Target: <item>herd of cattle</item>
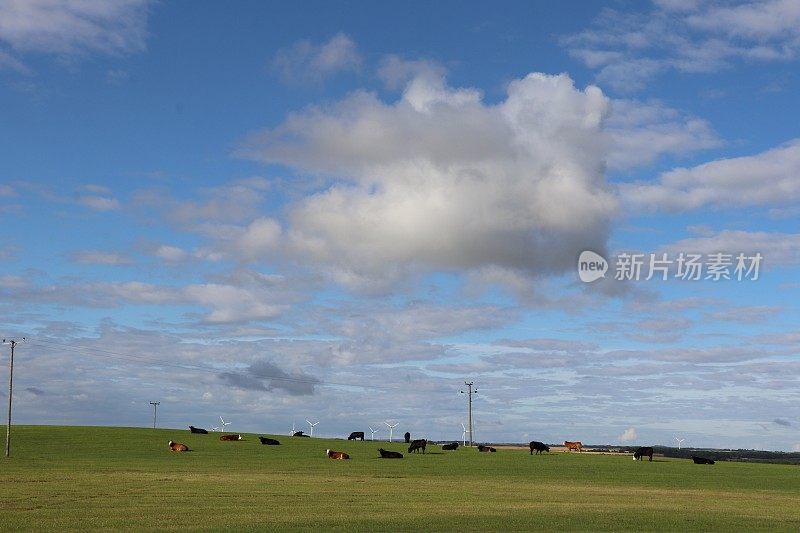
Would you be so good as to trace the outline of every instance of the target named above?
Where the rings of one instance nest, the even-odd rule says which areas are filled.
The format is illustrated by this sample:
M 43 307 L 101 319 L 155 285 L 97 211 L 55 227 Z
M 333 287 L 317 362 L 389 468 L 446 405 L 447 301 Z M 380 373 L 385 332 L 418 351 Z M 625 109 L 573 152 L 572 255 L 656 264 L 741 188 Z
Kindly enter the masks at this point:
M 428 443 L 426 439 L 411 440 L 408 431 L 405 435 L 405 442 L 409 444 L 408 453 L 417 453 L 421 450 L 424 455 Z M 652 463 L 654 451 L 652 447 L 640 447 L 633 453 L 633 461 L 640 460 L 647 456 Z M 538 441 L 530 441 L 529 446 L 531 455 L 550 451 L 550 447 L 542 442 Z M 378 448 L 380 458 L 393 459 L 403 459 L 403 453 Z M 331 459 L 342 460 L 350 459 L 350 455 L 345 452 L 326 449 L 326 456 Z M 582 453 L 583 444 L 579 441 L 565 441 L 564 446 L 568 452 L 575 451 Z M 186 452 L 190 451 L 187 445 L 169 440 L 169 450 L 177 452 Z M 241 441 L 243 437 L 239 434 L 223 434 L 219 436 L 219 441 Z M 694 464 L 705 464 L 712 465 L 716 462 L 712 459 L 691 455 Z M 259 436 L 259 440 L 262 445 L 281 445 L 277 439 Z M 453 442 L 441 445 L 441 450 L 455 451 L 459 446 L 458 442 Z M 359 440 L 364 441 L 364 432 L 357 431 L 350 434 L 347 440 Z M 497 452 L 496 448 L 486 445 L 477 445 L 478 452 Z M 198 434 L 209 434 L 206 429 L 189 426 L 190 432 Z M 309 437 L 300 430 L 291 435 L 297 437 Z

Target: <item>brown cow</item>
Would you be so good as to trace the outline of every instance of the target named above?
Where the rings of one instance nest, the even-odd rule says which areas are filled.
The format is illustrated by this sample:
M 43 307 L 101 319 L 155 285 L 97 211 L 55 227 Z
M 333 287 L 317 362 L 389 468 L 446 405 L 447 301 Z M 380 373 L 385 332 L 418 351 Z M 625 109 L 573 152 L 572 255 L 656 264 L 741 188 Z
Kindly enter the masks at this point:
M 334 451 L 329 449 L 326 449 L 326 454 L 328 458 L 332 459 L 345 460 L 350 459 L 349 455 L 345 452 L 338 451 Z
M 224 435 L 221 435 L 219 438 L 220 441 L 238 441 L 242 440 L 242 438 L 240 434 L 228 434 Z
M 565 441 L 564 444 L 568 451 L 577 450 L 579 453 L 582 452 L 582 443 L 579 441 Z
M 190 451 L 187 445 L 170 440 L 168 444 L 171 451 L 180 452 L 185 452 Z

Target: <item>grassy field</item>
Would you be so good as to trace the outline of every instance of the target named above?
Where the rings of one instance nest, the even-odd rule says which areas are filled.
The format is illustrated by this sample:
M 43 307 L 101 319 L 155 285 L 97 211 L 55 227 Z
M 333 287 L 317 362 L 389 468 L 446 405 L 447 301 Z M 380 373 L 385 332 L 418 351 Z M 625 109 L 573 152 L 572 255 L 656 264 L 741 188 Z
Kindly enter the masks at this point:
M 11 459 L 0 458 L 0 526 L 3 530 L 190 529 L 270 530 L 299 529 L 444 531 L 449 530 L 568 530 L 705 531 L 800 530 L 800 470 L 797 466 L 719 462 L 713 466 L 696 465 L 686 460 L 657 460 L 640 463 L 626 457 L 562 453 L 530 457 L 527 451 L 507 450 L 483 454 L 469 448 L 446 453 L 432 445 L 425 455 L 407 454 L 404 460 L 380 460 L 377 453 L 378 443 L 275 436 L 282 446 L 260 446 L 256 435 L 244 434 L 241 442 L 219 442 L 216 435 L 191 435 L 188 430 L 22 426 L 15 428 Z M 352 461 L 331 461 L 323 455 L 326 448 L 348 451 Z M 169 452 L 167 442 L 171 439 L 188 444 L 193 452 L 181 454 Z M 386 448 L 405 452 L 403 444 L 382 445 Z

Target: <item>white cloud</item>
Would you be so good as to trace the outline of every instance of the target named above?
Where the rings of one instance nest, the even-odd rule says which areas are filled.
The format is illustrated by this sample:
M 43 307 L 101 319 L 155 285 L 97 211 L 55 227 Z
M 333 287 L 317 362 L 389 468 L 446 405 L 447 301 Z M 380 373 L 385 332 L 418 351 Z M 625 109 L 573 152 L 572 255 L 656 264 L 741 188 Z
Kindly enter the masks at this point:
M 563 43 L 574 57 L 580 60 L 590 68 L 599 69 L 598 80 L 622 91 L 640 90 L 654 76 L 669 70 L 693 73 L 712 72 L 731 67 L 737 61 L 770 61 L 795 59 L 800 49 L 800 11 L 795 0 L 750 1 L 732 4 L 680 1 L 656 1 L 648 11 L 635 13 L 605 9 L 595 21 L 593 28 L 563 39 Z
M 755 155 L 717 160 L 690 168 L 679 168 L 662 174 L 655 183 L 641 182 L 620 185 L 620 189 L 624 200 L 635 207 L 660 211 L 685 211 L 707 207 L 732 208 L 747 206 L 780 206 L 796 204 L 800 199 L 800 139 L 795 139 L 780 146 Z
M 82 196 L 77 199 L 78 204 L 82 205 L 91 209 L 98 211 L 109 211 L 117 209 L 120 205 L 117 199 L 110 197 L 90 195 Z
M 411 79 L 399 100 L 387 105 L 370 93 L 357 92 L 329 109 L 314 108 L 290 115 L 282 125 L 252 136 L 239 154 L 269 163 L 280 163 L 323 176 L 347 178 L 297 203 L 289 214 L 288 244 L 297 255 L 326 266 L 335 280 L 350 286 L 389 282 L 420 268 L 467 270 L 498 266 L 532 275 L 559 272 L 571 267 L 581 248 L 603 248 L 617 201 L 607 189 L 603 174 L 606 141 L 601 125 L 609 110 L 609 102 L 595 86 L 577 91 L 568 75 L 531 74 L 510 84 L 506 100 L 495 105 L 484 104 L 478 90 L 451 88 L 428 71 Z
M 761 269 L 778 265 L 783 266 L 793 266 L 800 265 L 800 234 L 793 234 L 774 232 L 753 232 L 737 230 L 725 230 L 709 236 L 683 239 L 663 247 L 662 251 L 673 253 L 686 252 L 708 254 L 720 252 L 733 254 L 744 253 L 750 257 L 759 252 L 763 257 Z
M 285 81 L 292 83 L 298 83 L 319 82 L 337 73 L 344 71 L 359 71 L 361 64 L 361 58 L 356 45 L 348 36 L 342 33 L 338 33 L 327 42 L 317 45 L 307 40 L 302 40 L 295 43 L 290 47 L 282 49 L 277 52 L 273 61 L 273 66 Z
M 719 146 L 721 142 L 707 121 L 692 117 L 688 117 L 676 110 L 668 107 L 659 102 L 646 102 L 619 99 L 612 101 L 612 112 L 607 123 L 607 130 L 611 137 L 612 142 L 608 159 L 609 169 L 614 170 L 625 170 L 653 163 L 659 156 L 667 154 L 680 156 L 694 152 Z
M 19 52 L 34 52 L 52 54 L 65 58 L 82 56 L 94 53 L 120 55 L 143 51 L 145 46 L 148 0 L 118 0 L 111 2 L 100 0 L 65 1 L 59 0 L 6 0 L 0 4 L 0 40 Z
M 167 262 L 179 262 L 185 260 L 189 255 L 182 249 L 178 247 L 167 245 L 160 245 L 153 251 L 153 255 Z
M 14 188 L 9 185 L 0 184 L 0 197 L 13 197 L 17 196 L 17 193 Z
M 127 255 L 115 252 L 95 251 L 88 250 L 86 251 L 81 251 L 71 254 L 71 257 L 74 261 L 85 264 L 97 264 L 117 266 L 122 265 L 128 265 L 133 263 L 132 259 Z
M 618 440 L 622 442 L 628 442 L 635 441 L 637 437 L 636 428 L 630 427 L 624 431 L 620 436 L 619 434 Z

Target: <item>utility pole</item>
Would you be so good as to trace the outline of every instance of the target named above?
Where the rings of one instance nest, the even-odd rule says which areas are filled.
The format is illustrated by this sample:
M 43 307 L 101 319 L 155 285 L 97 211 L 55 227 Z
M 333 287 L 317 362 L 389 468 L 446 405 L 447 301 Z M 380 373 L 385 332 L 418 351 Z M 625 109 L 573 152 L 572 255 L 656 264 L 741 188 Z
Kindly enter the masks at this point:
M 153 429 L 156 429 L 156 424 L 157 408 L 160 403 L 161 402 L 155 402 L 151 401 L 150 404 L 153 405 L 154 412 L 153 417 Z
M 470 447 L 474 446 L 473 445 L 473 432 L 472 409 L 472 394 L 478 392 L 478 389 L 473 390 L 472 388 L 475 382 L 466 382 L 465 380 L 465 384 L 468 388 L 468 423 L 470 438 Z M 461 393 L 463 394 L 466 392 L 462 390 Z
M 5 449 L 5 456 L 10 458 L 11 435 L 12 413 L 13 374 L 14 352 L 17 341 L 12 339 L 10 340 L 3 339 L 2 344 L 9 344 L 11 348 L 10 362 L 9 367 L 9 381 L 8 404 L 7 425 L 7 429 Z M 23 337 L 23 341 L 25 341 L 26 337 Z

